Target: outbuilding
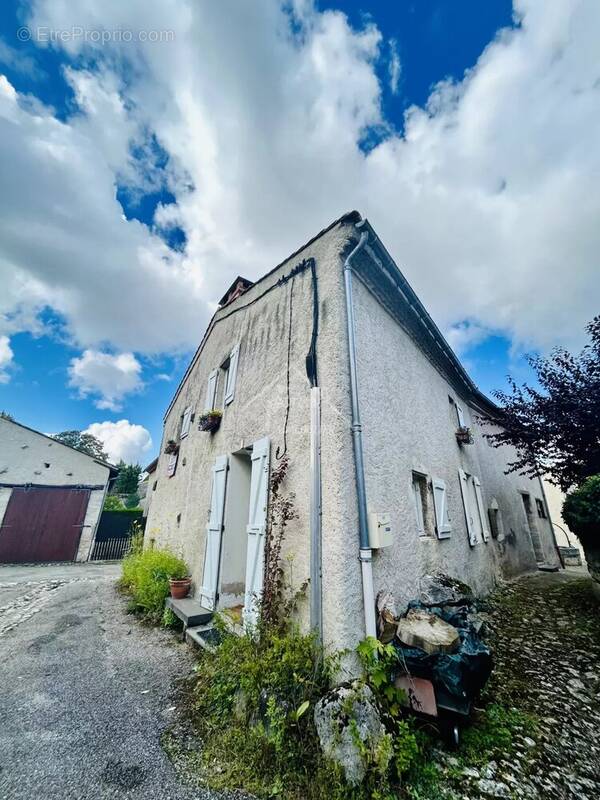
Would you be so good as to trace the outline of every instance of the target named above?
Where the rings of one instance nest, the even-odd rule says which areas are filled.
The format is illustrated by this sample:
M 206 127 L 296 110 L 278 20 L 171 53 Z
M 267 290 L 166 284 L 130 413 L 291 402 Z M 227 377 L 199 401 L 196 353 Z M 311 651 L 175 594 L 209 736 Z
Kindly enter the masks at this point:
M 117 472 L 115 467 L 10 419 L 0 417 L 0 563 L 28 563 L 87 560 L 92 547 L 105 496 L 111 479 Z

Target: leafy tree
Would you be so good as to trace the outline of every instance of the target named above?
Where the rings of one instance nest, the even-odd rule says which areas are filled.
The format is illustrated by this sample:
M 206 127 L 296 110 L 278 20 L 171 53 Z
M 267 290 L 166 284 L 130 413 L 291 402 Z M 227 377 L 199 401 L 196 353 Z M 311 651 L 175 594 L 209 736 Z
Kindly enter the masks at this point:
M 484 435 L 494 447 L 510 444 L 517 450 L 517 458 L 508 464 L 508 471 L 533 476 L 546 474 L 565 492 L 583 482 L 586 478 L 600 473 L 600 315 L 586 326 L 590 341 L 577 356 L 561 348 L 555 348 L 548 357 L 531 356 L 527 359 L 537 376 L 539 389 L 525 384 L 519 386 L 510 378 L 511 392 L 494 392 L 501 407 L 499 418 L 484 420 L 490 423 L 500 423 L 502 429 Z
M 567 496 L 563 505 L 562 515 L 569 528 L 577 535 L 584 546 L 591 544 L 600 545 L 600 474 L 587 478 L 580 486 Z
M 108 461 L 108 456 L 103 450 L 103 445 L 101 441 L 91 434 L 75 430 L 69 430 L 53 435 L 54 439 L 102 461 Z
M 0 418 L 10 421 L 14 421 L 14 417 L 9 413 L 1 409 L 0 414 Z
M 107 495 L 104 503 L 103 510 L 108 511 L 121 511 L 125 509 L 125 507 L 121 499 L 115 495 Z
M 142 469 L 139 464 L 126 464 L 121 460 L 118 465 L 119 473 L 114 486 L 113 492 L 116 494 L 137 494 L 138 484 Z

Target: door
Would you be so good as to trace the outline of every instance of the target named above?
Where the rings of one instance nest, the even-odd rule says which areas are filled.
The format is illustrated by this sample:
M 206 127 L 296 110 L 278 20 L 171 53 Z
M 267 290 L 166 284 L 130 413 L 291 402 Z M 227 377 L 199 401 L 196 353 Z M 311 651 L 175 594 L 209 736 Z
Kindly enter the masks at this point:
M 0 529 L 0 563 L 16 563 L 62 561 L 73 561 L 76 556 L 89 498 L 89 490 L 68 488 L 13 488 Z
M 247 557 L 246 564 L 245 597 L 243 616 L 245 624 L 251 626 L 257 622 L 263 585 L 264 569 L 264 554 L 267 518 L 270 442 L 269 438 L 264 438 L 254 443 L 251 458 L 251 471 L 250 502 L 247 532 Z
M 202 586 L 199 593 L 202 606 L 212 611 L 216 608 L 222 535 L 228 461 L 227 456 L 218 456 L 212 470 L 212 488 L 208 522 L 206 528 L 206 539 Z
M 539 564 L 544 562 L 544 557 L 542 545 L 536 522 L 534 517 L 530 494 L 522 493 L 523 504 L 526 517 L 529 534 L 536 561 Z

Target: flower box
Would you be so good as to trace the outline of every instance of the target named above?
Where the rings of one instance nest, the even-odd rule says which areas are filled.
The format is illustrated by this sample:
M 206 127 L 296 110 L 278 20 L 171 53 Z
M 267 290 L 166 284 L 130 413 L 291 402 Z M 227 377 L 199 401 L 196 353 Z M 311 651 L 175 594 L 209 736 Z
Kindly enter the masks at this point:
M 459 444 L 468 445 L 473 444 L 474 440 L 472 432 L 469 427 L 459 427 L 456 432 L 456 439 Z
M 164 449 L 164 453 L 168 455 L 176 455 L 179 451 L 179 443 L 171 439 L 167 441 Z
M 199 418 L 199 430 L 206 431 L 213 433 L 217 431 L 220 426 L 222 418 L 222 412 L 218 410 L 213 410 L 203 413 Z

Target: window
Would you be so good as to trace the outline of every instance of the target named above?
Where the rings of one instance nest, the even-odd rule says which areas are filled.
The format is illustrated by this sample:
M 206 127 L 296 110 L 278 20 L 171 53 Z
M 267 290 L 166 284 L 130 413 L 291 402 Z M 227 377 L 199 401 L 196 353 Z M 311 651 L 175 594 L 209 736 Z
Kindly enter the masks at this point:
M 432 510 L 431 493 L 428 486 L 427 477 L 420 473 L 413 472 L 412 479 L 412 491 L 414 500 L 417 526 L 417 531 L 420 536 L 431 536 L 434 532 L 434 523 Z
M 233 401 L 235 393 L 235 387 L 237 376 L 237 372 L 239 356 L 239 343 L 232 350 L 228 359 L 228 365 L 225 383 L 224 400 L 224 405 L 227 405 Z
M 487 515 L 483 499 L 480 480 L 475 476 L 467 473 L 461 469 L 459 472 L 459 478 L 468 536 L 470 545 L 473 546 L 482 541 L 487 542 L 490 536 L 487 519 Z
M 458 423 L 459 427 L 463 428 L 467 427 L 462 407 L 457 404 L 456 403 L 456 408 Z
M 217 389 L 219 370 L 215 369 L 209 375 L 207 383 L 207 389 L 205 403 L 205 411 L 209 411 L 215 408 L 216 402 Z
M 443 480 L 433 477 L 432 483 L 436 528 L 436 532 L 439 539 L 448 538 L 451 532 L 452 526 L 449 518 L 446 485 Z
M 536 499 L 536 505 L 538 517 L 542 519 L 546 519 L 547 517 L 543 501 L 541 499 L 537 498 Z
M 189 433 L 191 421 L 192 413 L 192 409 L 188 406 L 185 410 L 181 416 L 180 439 L 185 438 Z
M 167 464 L 167 477 L 171 477 L 175 474 L 177 463 L 177 453 L 169 454 L 169 458 Z
M 488 511 L 490 527 L 492 537 L 500 542 L 505 539 L 502 517 L 496 498 L 492 498 Z

